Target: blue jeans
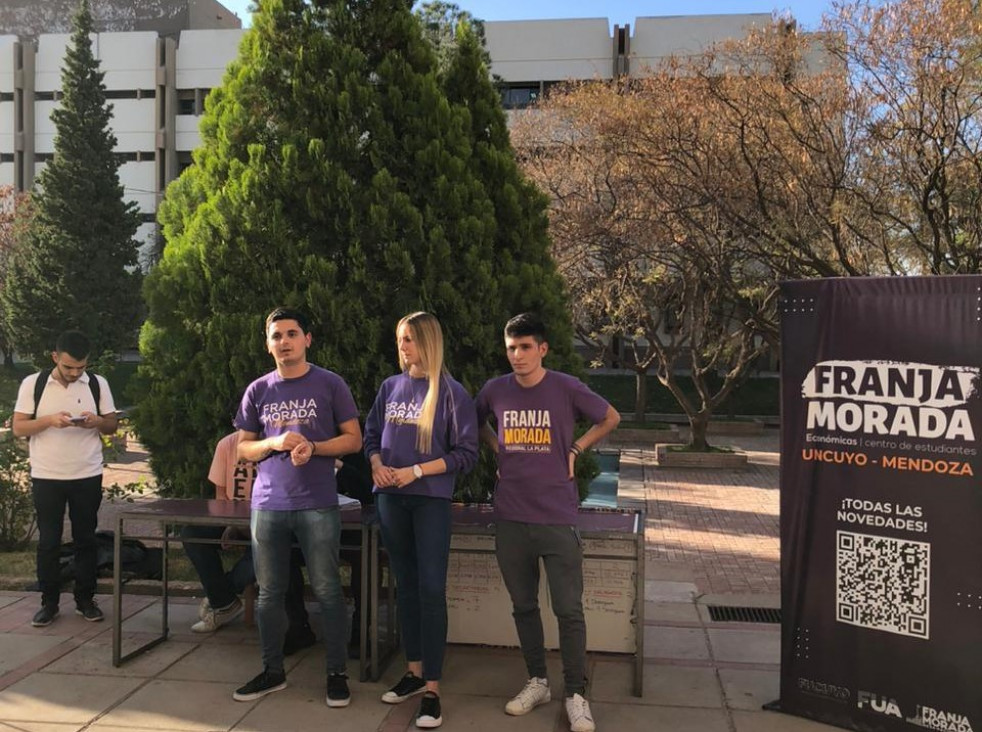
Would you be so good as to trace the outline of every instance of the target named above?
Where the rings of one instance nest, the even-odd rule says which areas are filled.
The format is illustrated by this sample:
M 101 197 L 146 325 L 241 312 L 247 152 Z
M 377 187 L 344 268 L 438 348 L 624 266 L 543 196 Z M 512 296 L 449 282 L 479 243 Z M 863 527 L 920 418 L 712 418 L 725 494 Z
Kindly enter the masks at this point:
M 378 493 L 376 500 L 383 542 L 396 579 L 398 594 L 398 611 L 404 649 L 407 661 L 421 661 L 424 680 L 437 681 L 441 679 L 447 632 L 446 582 L 451 533 L 451 501 L 432 497 Z
M 253 510 L 251 516 L 252 550 L 259 589 L 257 615 L 264 666 L 273 672 L 282 673 L 284 669 L 283 645 L 287 627 L 287 615 L 283 605 L 289 583 L 291 548 L 295 534 L 307 566 L 309 582 L 320 607 L 323 626 L 321 634 L 325 644 L 327 673 L 345 673 L 347 617 L 339 575 L 339 556 L 341 521 L 337 507 L 327 509 L 284 511 Z

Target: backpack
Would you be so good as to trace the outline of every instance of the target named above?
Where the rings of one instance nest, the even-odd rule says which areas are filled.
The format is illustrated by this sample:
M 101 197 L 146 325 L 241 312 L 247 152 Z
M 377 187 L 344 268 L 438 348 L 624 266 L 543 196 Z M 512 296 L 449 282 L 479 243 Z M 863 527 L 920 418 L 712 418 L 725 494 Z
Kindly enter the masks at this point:
M 34 389 L 34 407 L 31 419 L 36 419 L 38 406 L 41 397 L 46 386 L 47 381 L 51 373 L 52 369 L 46 369 L 39 372 L 38 376 Z M 88 384 L 94 400 L 97 415 L 101 416 L 100 408 L 101 386 L 98 379 L 95 374 L 89 374 Z
M 162 579 L 163 550 L 159 548 L 148 548 L 140 540 L 124 538 L 121 543 L 120 559 L 121 575 L 124 579 Z M 114 532 L 110 530 L 96 531 L 97 557 L 97 576 L 102 577 L 111 577 L 113 573 Z M 75 578 L 74 544 L 70 542 L 62 544 L 60 551 L 60 577 L 63 582 Z

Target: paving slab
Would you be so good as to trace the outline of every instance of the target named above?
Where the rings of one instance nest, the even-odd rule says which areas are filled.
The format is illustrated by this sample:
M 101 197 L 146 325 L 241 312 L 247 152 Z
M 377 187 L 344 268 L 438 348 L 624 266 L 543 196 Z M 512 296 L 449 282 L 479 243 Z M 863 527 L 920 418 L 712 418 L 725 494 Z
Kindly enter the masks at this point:
M 780 627 L 775 625 L 752 630 L 709 629 L 708 634 L 714 657 L 717 661 L 726 662 L 780 664 L 780 646 L 781 640 Z
M 691 601 L 699 594 L 698 586 L 693 582 L 658 580 L 648 580 L 645 584 L 645 601 L 666 602 L 674 601 L 678 602 Z
M 144 683 L 144 679 L 89 676 L 81 683 L 66 683 L 65 677 L 54 674 L 34 673 L 0 692 L 0 721 L 8 724 L 26 722 L 61 723 L 87 723 L 126 697 Z
M 20 595 L 12 594 L 0 593 L 0 609 L 1 609 L 19 601 L 22 599 Z
M 0 633 L 0 676 L 15 669 L 55 647 L 70 640 L 70 636 L 62 635 L 42 635 L 24 632 L 26 633 Z
M 247 714 L 252 703 L 240 703 L 231 699 L 237 684 L 168 680 L 153 680 L 148 682 L 99 720 L 102 725 L 117 727 L 186 730 L 206 732 L 210 730 L 229 730 Z
M 752 711 L 761 711 L 763 705 L 774 701 L 779 698 L 780 684 L 779 670 L 731 669 L 719 669 L 719 677 L 723 687 L 726 704 L 729 709 Z
M 451 646 L 445 659 L 441 692 L 487 696 L 495 698 L 502 706 L 523 688 L 528 676 L 521 652 L 517 649 L 488 649 L 463 646 Z M 547 653 L 547 670 L 551 689 L 554 696 L 561 696 L 563 689 L 562 663 L 556 653 Z M 398 668 L 399 676 L 404 672 L 404 668 Z
M 0 723 L 0 732 L 77 732 L 83 727 L 78 724 L 61 724 L 45 723 L 17 722 L 16 726 L 12 726 Z M 93 727 L 89 727 L 86 729 L 93 729 Z
M 41 669 L 43 673 L 85 675 L 142 677 L 149 678 L 157 675 L 195 648 L 194 644 L 169 641 L 159 645 L 140 655 L 120 667 L 112 666 L 112 646 L 111 629 L 106 631 Z M 146 641 L 145 637 L 123 636 L 122 654 L 126 654 Z M 1 648 L 4 636 L 0 636 Z
M 723 705 L 723 695 L 714 669 L 703 667 L 691 667 L 653 663 L 644 663 L 643 697 L 633 697 L 633 663 L 597 662 L 593 668 L 592 679 L 588 693 L 591 703 L 597 702 L 644 705 L 660 705 L 720 709 Z
M 647 626 L 645 630 L 644 647 L 644 655 L 645 659 L 652 658 L 687 660 L 703 660 L 708 661 L 710 657 L 709 649 L 706 642 L 705 632 L 700 628 L 696 629 L 654 626 Z
M 244 716 L 234 727 L 235 732 L 282 732 L 286 730 L 315 730 L 328 729 L 332 732 L 367 732 L 378 729 L 391 709 L 376 698 L 369 700 L 352 688 L 352 704 L 345 708 L 330 708 L 326 706 L 323 678 L 316 689 L 310 686 L 291 685 L 284 691 L 269 695 L 245 710 Z
M 841 728 L 826 725 L 802 718 L 775 712 L 754 712 L 734 711 L 732 715 L 736 732 L 839 732 Z
M 210 645 L 201 644 L 196 646 L 160 674 L 159 678 L 168 680 L 225 682 L 241 686 L 262 670 L 261 652 L 258 646 L 242 644 Z M 284 667 L 289 672 L 299 661 L 304 654 L 317 648 L 313 647 L 285 659 Z M 161 645 L 168 646 L 171 641 Z
M 645 624 L 650 625 L 682 623 L 700 625 L 703 621 L 696 605 L 691 602 L 645 602 Z
M 161 627 L 162 606 L 159 598 L 153 598 L 152 604 L 143 606 L 131 615 L 125 617 L 122 627 L 124 632 L 133 633 L 146 633 L 159 634 Z M 168 626 L 171 631 L 179 633 L 188 632 L 192 624 L 198 621 L 196 605 L 181 603 L 168 603 Z M 238 620 L 232 623 L 242 622 Z M 124 607 L 124 617 L 126 612 Z
M 610 732 L 622 732 L 626 730 L 635 730 L 639 732 L 651 730 L 669 730 L 673 732 L 729 732 L 726 716 L 723 710 L 700 709 L 662 706 L 650 706 L 630 704 L 616 704 L 597 702 L 591 702 L 591 709 L 599 730 L 606 730 Z M 564 726 L 558 729 L 568 729 Z
M 442 692 L 441 705 L 446 712 L 444 727 L 453 730 L 466 730 L 470 732 L 553 732 L 568 728 L 565 723 L 565 713 L 560 694 L 554 694 L 551 702 L 541 705 L 526 715 L 515 717 L 508 715 L 504 712 L 504 705 L 507 699 L 476 695 L 470 695 Z M 416 727 L 410 723 L 410 729 L 415 731 Z M 598 728 L 602 726 L 602 721 L 598 720 Z M 611 732 L 618 728 L 610 727 Z

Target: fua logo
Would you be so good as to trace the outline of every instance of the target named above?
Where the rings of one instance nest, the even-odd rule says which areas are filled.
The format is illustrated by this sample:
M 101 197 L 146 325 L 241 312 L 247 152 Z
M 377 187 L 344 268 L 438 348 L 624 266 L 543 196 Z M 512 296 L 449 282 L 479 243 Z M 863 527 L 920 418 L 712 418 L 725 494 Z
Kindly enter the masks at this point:
M 878 713 L 903 719 L 898 703 L 894 699 L 867 691 L 859 690 L 857 693 L 857 704 L 858 708 L 872 711 Z

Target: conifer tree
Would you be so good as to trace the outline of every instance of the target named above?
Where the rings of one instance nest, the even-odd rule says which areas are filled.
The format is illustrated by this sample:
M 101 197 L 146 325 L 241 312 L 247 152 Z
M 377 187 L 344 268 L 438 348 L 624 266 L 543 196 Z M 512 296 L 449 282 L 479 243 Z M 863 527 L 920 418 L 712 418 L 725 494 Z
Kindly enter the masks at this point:
M 83 331 L 93 340 L 93 356 L 120 351 L 133 342 L 141 318 L 140 275 L 137 269 L 137 243 L 134 238 L 140 219 L 135 203 L 125 201 L 118 174 L 119 162 L 114 155 L 116 139 L 109 128 L 113 110 L 107 101 L 102 71 L 91 47 L 92 20 L 88 0 L 83 0 L 73 20 L 73 29 L 62 72 L 62 99 L 51 115 L 56 131 L 53 158 L 40 173 L 33 198 L 34 216 L 24 242 L 14 250 L 0 300 L 7 332 L 18 351 L 45 363 L 59 331 L 71 328 Z
M 492 276 L 499 290 L 498 304 L 503 308 L 495 318 L 503 324 L 510 316 L 523 311 L 535 311 L 541 315 L 549 330 L 550 352 L 547 366 L 578 374 L 582 365 L 572 350 L 572 331 L 563 283 L 551 256 L 548 229 L 548 197 L 524 176 L 517 163 L 499 93 L 492 82 L 481 38 L 466 19 L 458 23 L 454 37 L 456 42 L 443 78 L 443 87 L 450 102 L 466 110 L 467 130 L 473 152 L 469 160 L 472 173 L 483 184 L 493 205 L 496 225 L 494 237 L 495 258 Z
M 470 124 L 463 107 L 449 102 L 439 83 L 436 58 L 406 0 L 308 3 L 298 0 L 263 1 L 222 84 L 209 96 L 194 165 L 169 188 L 160 215 L 166 242 L 161 262 L 147 279 L 148 320 L 141 335 L 140 401 L 134 417 L 158 478 L 171 493 L 197 494 L 207 471 L 210 445 L 229 428 L 230 404 L 249 381 L 272 367 L 263 345 L 262 318 L 275 305 L 292 305 L 310 312 L 314 321 L 310 361 L 339 372 L 350 384 L 360 407 L 366 413 L 381 381 L 397 370 L 394 327 L 400 316 L 421 308 L 436 314 L 445 329 L 447 366 L 472 392 L 503 368 L 502 315 L 537 297 L 505 304 L 495 276 L 496 208 L 483 182 L 475 174 Z M 521 281 L 530 288 L 553 287 L 554 282 Z

